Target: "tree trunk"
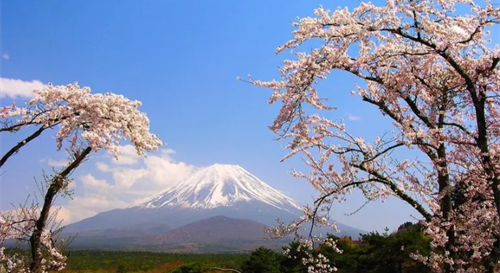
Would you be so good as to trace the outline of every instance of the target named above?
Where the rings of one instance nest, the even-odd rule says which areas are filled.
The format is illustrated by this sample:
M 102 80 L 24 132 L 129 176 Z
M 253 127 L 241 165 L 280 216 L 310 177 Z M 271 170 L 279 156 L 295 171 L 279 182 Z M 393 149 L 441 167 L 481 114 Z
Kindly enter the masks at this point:
M 35 229 L 30 239 L 30 241 L 32 260 L 30 266 L 30 271 L 34 273 L 40 273 L 42 270 L 42 260 L 43 258 L 41 236 L 47 224 L 47 220 L 49 217 L 52 204 L 55 197 L 61 190 L 63 188 L 64 182 L 68 175 L 81 164 L 81 163 L 91 151 L 91 147 L 87 147 L 82 153 L 76 155 L 74 161 L 61 172 L 55 175 L 50 184 L 45 195 L 43 206 L 39 217 L 36 222 Z

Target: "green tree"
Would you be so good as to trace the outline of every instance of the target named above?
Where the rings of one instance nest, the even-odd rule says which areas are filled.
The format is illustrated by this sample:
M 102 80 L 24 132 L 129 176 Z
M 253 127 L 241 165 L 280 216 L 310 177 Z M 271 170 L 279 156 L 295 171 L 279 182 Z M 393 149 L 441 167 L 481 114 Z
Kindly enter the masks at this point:
M 302 258 L 306 257 L 303 252 L 296 251 L 300 244 L 296 241 L 295 241 L 286 246 L 282 249 L 288 253 L 281 258 L 281 272 L 286 273 L 307 273 L 307 267 L 302 264 Z
M 372 232 L 362 235 L 359 241 L 354 241 L 349 237 L 340 238 L 330 235 L 337 240 L 337 246 L 344 252 L 341 254 L 335 253 L 330 247 L 320 246 L 321 247 L 317 250 L 327 257 L 334 266 L 338 268 L 338 273 L 419 273 L 430 272 L 429 268 L 417 262 L 410 257 L 411 253 L 420 253 L 426 255 L 430 254 L 430 238 L 423 234 L 421 225 L 408 222 L 400 226 L 397 231 L 391 234 L 387 231 L 381 234 L 377 232 Z
M 324 255 L 329 258 L 330 262 L 337 268 L 339 273 L 346 273 L 367 272 L 360 269 L 363 269 L 361 261 L 367 251 L 367 248 L 359 244 L 354 241 L 349 237 L 340 238 L 336 236 L 332 235 L 327 235 L 331 238 L 336 239 L 337 247 L 343 251 L 343 253 L 339 254 L 333 251 L 330 247 L 326 247 L 323 245 L 320 246 L 319 251 Z
M 280 263 L 282 259 L 282 255 L 279 254 L 269 249 L 263 247 L 259 247 L 259 248 L 255 250 L 251 253 L 249 258 L 243 263 L 242 268 L 242 273 L 280 273 Z

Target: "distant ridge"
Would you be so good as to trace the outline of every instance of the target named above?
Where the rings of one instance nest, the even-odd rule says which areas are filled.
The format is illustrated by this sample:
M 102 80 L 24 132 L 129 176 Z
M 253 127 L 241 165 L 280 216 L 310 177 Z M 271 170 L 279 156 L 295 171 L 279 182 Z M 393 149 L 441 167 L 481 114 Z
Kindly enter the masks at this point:
M 135 243 L 139 243 L 152 245 L 165 244 L 184 244 L 188 243 L 205 244 L 222 243 L 248 241 L 263 241 L 266 236 L 264 224 L 255 221 L 242 219 L 235 219 L 223 216 L 217 216 L 202 220 L 165 232 L 167 233 L 152 235 L 136 238 Z

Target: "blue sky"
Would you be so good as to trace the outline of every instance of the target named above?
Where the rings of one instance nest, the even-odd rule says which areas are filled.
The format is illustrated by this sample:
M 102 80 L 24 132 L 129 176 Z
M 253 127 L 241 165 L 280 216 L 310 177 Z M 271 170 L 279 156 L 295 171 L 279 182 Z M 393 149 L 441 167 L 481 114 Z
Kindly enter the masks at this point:
M 164 150 L 143 161 L 132 156 L 126 158 L 129 162 L 115 162 L 105 153 L 96 154 L 74 173 L 75 199 L 59 199 L 57 204 L 68 209 L 70 221 L 118 206 L 122 207 L 143 197 L 145 192 L 156 192 L 193 168 L 219 163 L 238 164 L 268 183 L 301 203 L 310 203 L 315 193 L 305 181 L 294 179 L 286 173 L 292 169 L 305 170 L 299 157 L 283 163 L 278 162 L 287 152 L 268 128 L 278 111 L 278 105 L 267 106 L 269 91 L 236 80 L 237 75 L 244 77 L 249 73 L 257 79 L 270 79 L 279 77 L 277 66 L 292 55 L 275 56 L 275 48 L 290 39 L 291 23 L 298 16 L 311 16 L 313 10 L 321 4 L 330 9 L 346 5 L 353 6 L 357 1 L 209 1 L 88 1 L 1 1 L 1 8 L 0 77 L 28 81 L 38 80 L 43 83 L 64 84 L 77 81 L 83 86 L 90 86 L 94 92 L 115 92 L 143 102 L 142 109 L 150 118 L 152 132 L 157 133 L 167 145 Z M 55 152 L 55 143 L 51 136 L 45 136 L 26 148 L 8 162 L 0 178 L 0 209 L 9 209 L 12 205 L 24 201 L 27 194 L 36 190 L 34 178 L 40 178 L 42 169 L 49 170 L 65 157 L 63 152 Z M 322 85 L 322 95 L 330 98 L 330 104 L 338 110 L 327 114 L 333 118 L 343 118 L 353 133 L 371 138 L 389 128 L 375 109 L 368 107 L 349 94 L 356 82 L 351 76 L 333 74 L 332 79 Z M 393 229 L 416 214 L 408 205 L 396 200 L 371 204 L 352 217 L 343 215 L 357 209 L 363 202 L 356 194 L 350 201 L 336 208 L 334 215 L 340 222 L 367 230 L 382 230 L 386 226 Z M 0 135 L 2 154 L 23 135 Z M 129 178 L 135 175 L 144 180 L 132 187 L 119 184 L 124 175 Z M 10 103 L 12 99 L 5 96 L 0 98 L 2 105 Z M 169 176 L 164 184 L 158 176 L 163 174 Z M 21 97 L 15 97 L 17 104 L 25 100 Z M 157 172 L 159 167 L 167 173 Z

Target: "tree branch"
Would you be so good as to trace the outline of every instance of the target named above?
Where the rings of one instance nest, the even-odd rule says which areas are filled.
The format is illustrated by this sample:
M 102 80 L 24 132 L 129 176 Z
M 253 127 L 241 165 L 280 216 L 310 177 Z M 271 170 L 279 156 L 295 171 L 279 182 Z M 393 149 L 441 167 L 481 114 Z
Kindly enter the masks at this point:
M 39 129 L 29 136 L 22 141 L 18 143 L 5 154 L 0 160 L 0 168 L 4 165 L 8 158 L 18 152 L 22 147 L 26 145 L 31 141 L 39 136 L 44 130 L 49 129 L 46 127 L 41 126 Z

